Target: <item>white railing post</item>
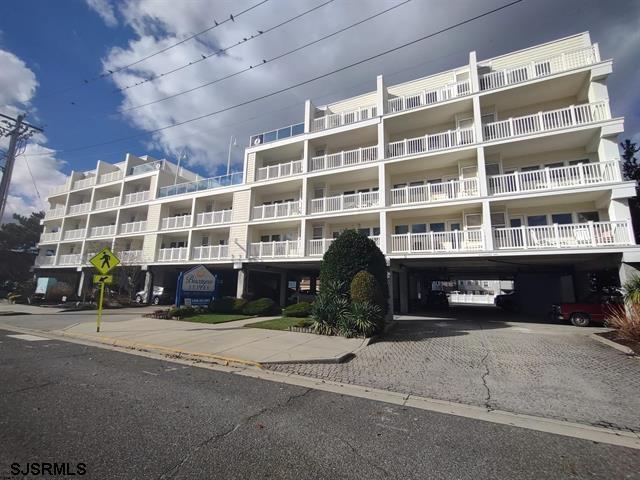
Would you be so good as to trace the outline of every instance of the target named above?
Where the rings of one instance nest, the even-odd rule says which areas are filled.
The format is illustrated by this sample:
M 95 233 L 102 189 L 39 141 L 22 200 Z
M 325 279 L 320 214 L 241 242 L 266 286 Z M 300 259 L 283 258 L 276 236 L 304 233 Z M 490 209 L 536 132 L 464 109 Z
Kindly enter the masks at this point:
M 560 246 L 560 236 L 559 227 L 557 223 L 554 223 L 553 225 L 554 237 L 555 243 L 557 248 L 561 247 Z
M 575 112 L 575 106 L 573 105 L 572 104 L 569 108 L 571 122 L 571 126 L 575 126 L 577 122 Z
M 579 170 L 579 174 L 580 184 L 583 185 L 585 184 L 584 165 L 585 164 L 581 163 L 579 165 L 578 163 Z
M 508 120 L 509 130 L 509 132 L 507 136 L 515 136 L 515 133 L 513 125 L 513 119 L 511 116 Z
M 627 229 L 628 241 L 629 244 L 635 244 L 635 237 L 633 228 L 631 222 L 627 220 L 628 221 L 625 221 Z
M 528 248 L 527 229 L 525 226 L 526 225 L 521 225 L 521 232 L 522 238 L 523 248 L 526 249 Z M 515 238 L 513 238 L 514 242 L 515 245 Z
M 588 224 L 588 228 L 591 239 L 591 242 L 593 246 L 596 246 L 597 245 L 597 241 L 595 233 L 594 223 L 593 221 L 589 221 Z

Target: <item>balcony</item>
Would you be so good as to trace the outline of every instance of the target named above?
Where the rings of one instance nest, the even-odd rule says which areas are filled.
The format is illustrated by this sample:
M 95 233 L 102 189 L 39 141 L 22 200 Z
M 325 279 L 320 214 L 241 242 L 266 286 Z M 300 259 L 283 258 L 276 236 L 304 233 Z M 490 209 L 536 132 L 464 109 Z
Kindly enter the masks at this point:
M 388 114 L 412 109 L 434 104 L 469 95 L 471 93 L 470 80 L 464 80 L 446 85 L 436 89 L 419 91 L 414 93 L 389 99 L 387 103 L 387 112 Z
M 161 230 L 171 229 L 175 229 L 190 228 L 192 221 L 192 215 L 182 215 L 180 216 L 164 217 L 161 221 Z
M 324 238 L 320 239 L 313 239 L 308 242 L 308 247 L 307 256 L 322 256 L 327 250 L 332 243 L 333 243 L 334 239 L 330 238 Z M 372 241 L 373 240 L 378 247 L 380 246 L 380 235 L 370 236 L 369 237 Z
M 332 128 L 334 128 L 355 123 L 373 118 L 377 116 L 377 107 L 374 105 L 364 107 L 354 110 L 330 114 L 311 120 L 311 132 L 316 132 Z
M 256 180 L 259 181 L 269 180 L 298 174 L 302 172 L 302 160 L 298 160 L 289 162 L 259 168 L 257 172 L 257 176 Z
M 123 251 L 120 251 L 115 254 L 120 260 L 124 264 L 135 264 L 143 262 L 143 250 L 127 250 Z
M 57 232 L 42 233 L 40 237 L 40 243 L 53 242 L 59 241 L 61 232 L 57 230 Z
M 229 186 L 238 185 L 243 182 L 243 172 L 236 172 L 228 175 L 224 175 L 196 181 L 183 183 L 175 185 L 162 187 L 159 191 L 159 198 L 206 190 L 219 188 Z
M 119 180 L 123 178 L 123 172 L 119 170 L 117 171 L 116 171 L 100 175 L 99 179 L 99 183 L 102 184 L 111 182 Z
M 300 244 L 299 240 L 287 240 L 283 241 L 263 242 L 249 243 L 249 257 L 262 259 L 267 258 L 279 258 L 300 256 Z
M 301 203 L 299 200 L 289 202 L 277 203 L 266 205 L 254 206 L 252 212 L 252 220 L 260 220 L 289 217 L 296 216 L 301 214 Z
M 44 218 L 47 219 L 56 218 L 61 217 L 65 215 L 65 210 L 66 210 L 64 206 L 59 206 L 55 208 L 47 211 Z
M 88 212 L 91 210 L 91 205 L 90 201 L 85 203 L 79 204 L 69 206 L 68 213 L 69 215 L 80 214 Z
M 52 196 L 59 195 L 65 193 L 69 190 L 68 185 L 68 180 L 65 184 L 53 187 L 49 190 L 49 194 L 47 194 L 51 197 Z
M 116 197 L 105 198 L 107 199 L 96 200 L 94 210 L 98 210 L 117 207 L 120 203 L 120 196 L 114 196 Z
M 430 183 L 425 185 L 409 186 L 391 189 L 391 205 L 401 205 L 430 203 L 460 199 L 472 198 L 479 196 L 479 185 L 478 178 L 468 178 L 470 179 L 455 180 L 439 183 Z
M 335 196 L 318 198 L 311 200 L 311 214 L 327 213 L 353 210 L 357 209 L 370 208 L 379 206 L 379 193 L 377 192 L 363 192 L 352 194 L 344 194 Z
M 484 238 L 482 230 L 478 229 L 470 230 L 439 232 L 396 234 L 391 235 L 391 252 L 404 254 L 421 253 L 460 252 L 468 252 L 483 251 L 485 248 Z
M 538 170 L 490 176 L 487 178 L 490 195 L 501 195 L 524 192 L 560 190 L 582 186 L 588 186 L 620 181 L 619 161 L 605 161 L 600 162 L 580 164 L 566 167 L 548 168 Z
M 188 260 L 189 247 L 176 247 L 174 248 L 167 248 L 159 249 L 158 254 L 158 262 L 180 261 Z
M 192 250 L 192 260 L 198 261 L 211 260 L 217 260 L 229 258 L 229 252 L 228 245 L 211 245 L 207 246 L 194 247 Z
M 81 254 L 67 254 L 63 255 L 60 255 L 58 261 L 58 265 L 65 266 L 77 266 L 81 265 Z
M 611 118 L 607 102 L 601 101 L 597 102 L 570 106 L 565 108 L 544 112 L 540 112 L 526 116 L 510 118 L 505 120 L 483 124 L 483 136 L 485 141 L 491 141 L 521 136 L 590 124 Z
M 92 227 L 89 232 L 89 237 L 112 236 L 116 234 L 116 225 L 107 225 L 101 226 Z
M 331 169 L 360 164 L 378 160 L 378 149 L 377 145 L 367 147 L 362 147 L 357 149 L 318 156 L 311 158 L 311 170 L 315 171 Z
M 263 144 L 299 135 L 304 134 L 304 123 L 300 123 L 275 130 L 254 135 L 250 137 L 250 147 L 257 146 Z
M 221 224 L 231 222 L 232 214 L 232 210 L 224 210 L 208 212 L 203 212 L 198 214 L 196 218 L 196 226 L 203 226 Z
M 95 185 L 96 181 L 96 177 L 90 177 L 77 181 L 73 183 L 73 188 L 71 189 L 75 190 L 89 187 Z
M 592 46 L 564 53 L 559 55 L 521 65 L 508 69 L 488 73 L 479 76 L 480 90 L 490 90 L 516 84 L 570 70 L 594 64 L 600 61 L 598 51 Z
M 473 128 L 466 128 L 433 134 L 428 134 L 424 136 L 415 138 L 407 139 L 389 143 L 387 147 L 387 158 L 394 158 L 409 155 L 438 151 L 470 145 L 475 142 L 474 132 Z
M 141 174 L 160 170 L 163 167 L 164 161 L 162 160 L 146 163 L 132 167 L 129 171 L 129 175 L 137 175 Z
M 509 250 L 513 249 L 524 250 L 583 248 L 625 246 L 634 244 L 634 237 L 630 222 L 625 221 L 591 222 L 576 224 L 555 224 L 547 226 L 526 226 L 494 229 L 494 248 L 498 250 Z
M 133 222 L 125 223 L 120 224 L 120 234 L 129 234 L 143 232 L 147 230 L 147 221 L 146 220 L 142 221 Z
M 55 264 L 55 256 L 51 255 L 52 256 L 37 256 L 35 260 L 35 265 L 38 266 L 51 266 Z
M 151 192 L 148 190 L 145 191 L 130 193 L 124 196 L 123 205 L 126 205 L 138 203 L 150 200 L 151 196 Z
M 81 239 L 85 238 L 87 232 L 87 228 L 83 228 L 79 229 L 69 230 L 65 231 L 63 236 L 64 240 L 74 240 Z

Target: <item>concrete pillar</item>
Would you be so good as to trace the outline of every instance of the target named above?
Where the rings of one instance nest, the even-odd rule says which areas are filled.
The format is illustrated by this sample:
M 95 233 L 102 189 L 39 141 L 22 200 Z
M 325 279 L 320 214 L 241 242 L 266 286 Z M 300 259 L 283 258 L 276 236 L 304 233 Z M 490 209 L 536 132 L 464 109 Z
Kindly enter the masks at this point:
M 387 141 L 387 137 L 384 126 L 384 121 L 385 120 L 381 119 L 377 126 L 378 146 L 378 153 L 377 151 L 378 160 L 381 160 L 385 158 Z
M 300 233 L 299 237 L 300 247 L 300 253 L 303 257 L 307 255 L 307 246 L 308 242 L 307 235 L 307 223 L 305 219 L 302 219 L 300 225 Z
M 376 80 L 377 88 L 376 104 L 377 108 L 377 115 L 382 116 L 385 112 L 387 103 L 388 93 L 383 80 L 383 75 L 378 75 Z
M 485 250 L 487 251 L 491 251 L 494 249 L 493 240 L 493 236 L 490 205 L 489 201 L 485 200 L 482 203 L 482 228 L 484 236 Z
M 477 148 L 477 172 L 479 184 L 480 197 L 484 197 L 488 196 L 488 189 L 487 182 L 486 167 L 484 151 L 484 147 L 481 146 Z
M 477 64 L 477 57 L 475 51 L 471 51 L 469 54 L 469 70 L 470 84 L 471 92 L 475 93 L 479 91 L 479 82 Z
M 409 309 L 409 273 L 407 267 L 402 267 L 400 271 L 399 282 L 400 313 L 407 314 Z
M 380 206 L 384 207 L 388 205 L 388 201 L 387 197 L 388 187 L 387 181 L 386 168 L 384 163 L 380 163 L 378 166 L 378 184 L 379 191 L 378 191 Z
M 309 168 L 310 164 L 309 147 L 309 141 L 304 139 L 303 146 L 302 171 L 302 173 L 306 173 L 310 170 Z
M 145 272 L 144 287 L 144 295 L 143 302 L 148 304 L 151 300 L 151 296 L 153 291 L 153 274 L 150 268 Z
M 311 124 L 313 117 L 313 112 L 315 108 L 309 99 L 305 101 L 304 122 L 304 133 L 309 133 L 311 128 Z
M 389 250 L 389 246 L 388 244 L 389 240 L 388 221 L 388 215 L 386 211 L 382 210 L 379 216 L 379 222 L 380 234 L 379 247 L 381 251 L 384 255 L 388 255 Z
M 248 274 L 249 272 L 244 269 L 238 269 L 236 297 L 239 298 L 243 298 L 246 292 L 246 287 L 248 279 Z
M 478 144 L 483 141 L 481 116 L 482 117 L 480 101 L 480 97 L 474 96 L 472 100 L 473 105 L 474 121 L 474 132 L 475 142 Z
M 287 282 L 288 277 L 286 272 L 282 272 L 280 275 L 280 282 L 279 295 L 280 293 L 279 303 L 281 307 L 285 307 L 287 303 L 287 294 L 288 280 Z
M 83 293 L 84 284 L 86 280 L 86 274 L 85 270 L 81 269 L 78 284 L 77 291 L 77 295 L 81 300 L 82 298 L 82 291 Z

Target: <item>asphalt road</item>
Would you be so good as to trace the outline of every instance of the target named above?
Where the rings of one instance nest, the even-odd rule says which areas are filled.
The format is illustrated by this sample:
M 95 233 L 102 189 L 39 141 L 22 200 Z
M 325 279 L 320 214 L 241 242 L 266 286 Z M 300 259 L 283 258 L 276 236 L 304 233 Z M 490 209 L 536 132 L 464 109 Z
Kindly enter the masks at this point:
M 7 336 L 13 332 L 0 331 L 0 478 L 26 478 L 9 476 L 11 463 L 52 462 L 86 463 L 87 475 L 78 478 L 113 479 L 213 479 L 282 478 L 286 479 L 337 478 L 503 479 L 640 478 L 640 457 L 638 451 L 571 438 L 318 391 L 60 341 L 28 341 Z

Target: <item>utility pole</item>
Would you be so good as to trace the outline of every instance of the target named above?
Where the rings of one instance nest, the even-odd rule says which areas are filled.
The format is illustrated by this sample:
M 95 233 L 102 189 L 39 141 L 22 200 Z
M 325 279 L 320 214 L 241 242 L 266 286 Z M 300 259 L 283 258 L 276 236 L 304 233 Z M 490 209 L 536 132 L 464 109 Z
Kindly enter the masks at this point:
M 0 113 L 0 137 L 9 137 L 9 145 L 5 156 L 6 158 L 4 167 L 2 167 L 2 178 L 0 182 L 0 224 L 3 217 L 9 190 L 12 173 L 17 153 L 25 144 L 26 140 L 33 135 L 35 131 L 42 132 L 42 129 L 24 122 L 25 115 L 21 114 L 16 118 L 11 117 Z

